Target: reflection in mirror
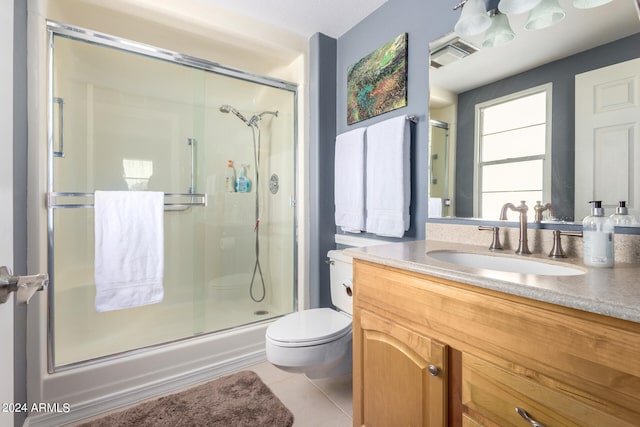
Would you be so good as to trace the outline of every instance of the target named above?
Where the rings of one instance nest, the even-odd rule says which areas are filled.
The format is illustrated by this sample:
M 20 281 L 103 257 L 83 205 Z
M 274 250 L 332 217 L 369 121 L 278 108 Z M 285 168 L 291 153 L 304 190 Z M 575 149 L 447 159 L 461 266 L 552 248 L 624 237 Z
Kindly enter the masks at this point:
M 430 219 L 438 215 L 497 220 L 499 212 L 495 207 L 507 202 L 516 204 L 526 199 L 529 206 L 529 220 L 533 221 L 534 205 L 537 200 L 552 205 L 553 218 L 546 211 L 544 219 L 580 221 L 588 210 L 588 201 L 597 198 L 604 200 L 607 215 L 612 214 L 618 198 L 626 198 L 632 213 L 638 214 L 640 193 L 634 194 L 632 190 L 640 172 L 631 158 L 628 167 L 610 165 L 633 153 L 640 153 L 639 136 L 640 122 L 621 130 L 619 123 L 606 126 L 617 131 L 586 130 L 603 136 L 591 142 L 579 141 L 597 147 L 584 160 L 582 144 L 577 146 L 581 120 L 576 118 L 577 76 L 640 57 L 640 25 L 636 0 L 617 0 L 593 9 L 576 9 L 570 0 L 559 0 L 566 17 L 551 27 L 535 31 L 524 30 L 528 13 L 507 16 L 515 37 L 507 44 L 490 48 L 483 47 L 483 34 L 465 37 L 452 33 L 430 43 L 431 58 L 429 111 L 431 120 L 448 123 L 448 163 L 438 163 L 430 156 L 432 173 L 450 177 L 447 188 L 430 185 Z M 548 114 L 548 118 L 517 124 L 519 118 L 532 118 L 529 112 L 519 113 L 513 121 L 502 111 L 494 122 L 500 127 L 494 132 L 487 132 L 489 105 L 514 113 L 516 104 L 502 104 L 507 100 L 516 100 L 539 88 L 546 88 L 546 113 L 539 109 L 537 114 Z M 614 93 L 639 96 L 637 84 L 634 92 L 621 86 L 607 95 L 607 107 L 611 116 L 620 118 L 615 106 L 620 100 Z M 542 173 L 542 184 L 532 184 L 520 178 Z M 597 184 L 576 196 L 583 181 Z M 440 210 L 436 209 L 448 198 L 452 205 Z M 536 167 L 525 173 L 525 162 Z M 496 147 L 493 154 L 486 152 L 490 146 Z M 636 65 L 636 74 L 640 79 L 640 65 Z M 619 135 L 630 135 L 621 143 Z M 619 187 L 620 191 L 611 192 L 612 185 Z M 452 168 L 446 171 L 438 169 L 446 165 Z M 512 172 L 498 171 L 510 167 Z M 606 176 L 604 184 L 596 183 Z M 592 99 L 581 102 L 602 102 Z M 615 150 L 608 149 L 617 142 Z
M 450 216 L 451 201 L 447 196 L 449 192 L 450 179 L 449 172 L 453 169 L 449 163 L 450 159 L 449 128 L 449 124 L 441 121 L 430 119 L 430 137 L 429 141 L 430 165 L 429 188 L 429 213 L 434 217 Z
M 481 217 L 488 218 L 500 211 L 503 205 L 511 200 L 524 201 L 531 207 L 537 201 L 545 200 L 550 194 L 548 180 L 544 179 L 544 169 L 550 156 L 549 134 L 551 85 L 546 85 L 513 94 L 476 105 L 475 117 L 478 123 L 475 184 L 475 210 L 481 213 Z

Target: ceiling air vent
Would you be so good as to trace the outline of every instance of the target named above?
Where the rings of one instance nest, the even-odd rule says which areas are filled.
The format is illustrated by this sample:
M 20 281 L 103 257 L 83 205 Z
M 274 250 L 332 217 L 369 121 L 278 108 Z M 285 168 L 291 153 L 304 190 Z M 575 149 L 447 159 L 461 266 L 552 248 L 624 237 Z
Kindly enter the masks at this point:
M 431 67 L 435 68 L 439 68 L 463 58 L 479 50 L 475 47 L 459 38 L 454 38 L 441 47 L 431 53 Z

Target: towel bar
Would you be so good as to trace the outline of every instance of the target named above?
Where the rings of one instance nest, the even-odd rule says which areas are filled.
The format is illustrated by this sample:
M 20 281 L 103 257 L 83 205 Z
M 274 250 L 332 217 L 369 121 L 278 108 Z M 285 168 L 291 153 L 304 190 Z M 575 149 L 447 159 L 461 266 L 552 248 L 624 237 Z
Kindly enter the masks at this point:
M 50 192 L 46 194 L 46 202 L 47 208 L 56 209 L 85 208 L 93 208 L 94 206 L 93 202 L 83 203 L 71 203 L 59 202 L 55 199 L 76 198 L 93 199 L 94 193 L 57 192 Z M 198 206 L 207 207 L 207 193 L 185 193 L 181 194 L 175 193 L 164 193 L 165 199 L 164 207 L 187 207 Z M 176 202 L 166 200 L 168 199 L 183 199 Z

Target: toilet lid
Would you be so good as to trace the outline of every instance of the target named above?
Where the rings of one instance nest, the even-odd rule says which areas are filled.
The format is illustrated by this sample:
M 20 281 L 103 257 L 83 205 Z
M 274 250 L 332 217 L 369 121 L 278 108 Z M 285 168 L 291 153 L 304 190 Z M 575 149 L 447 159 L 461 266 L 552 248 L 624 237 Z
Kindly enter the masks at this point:
M 276 321 L 267 328 L 266 335 L 268 339 L 279 342 L 283 345 L 295 346 L 296 345 L 316 345 L 332 341 L 343 336 L 351 331 L 352 321 L 351 317 L 345 314 L 329 308 L 319 308 L 296 312 L 285 316 Z

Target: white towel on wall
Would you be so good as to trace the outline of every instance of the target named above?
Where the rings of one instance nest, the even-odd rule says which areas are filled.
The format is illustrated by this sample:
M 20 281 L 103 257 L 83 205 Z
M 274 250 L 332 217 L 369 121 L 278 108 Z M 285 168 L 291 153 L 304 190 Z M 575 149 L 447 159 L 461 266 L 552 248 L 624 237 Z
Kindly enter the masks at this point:
M 101 312 L 129 308 L 161 302 L 163 297 L 164 239 L 164 193 L 145 191 L 96 191 L 94 196 L 95 224 L 95 259 L 94 276 L 96 287 L 95 310 Z
M 365 229 L 365 194 L 364 173 L 365 151 L 365 128 L 359 128 L 341 134 L 336 137 L 334 175 L 335 221 L 337 226 L 341 227 L 343 231 L 357 233 Z
M 366 168 L 366 231 L 382 236 L 393 237 L 402 237 L 410 225 L 411 174 L 410 155 L 410 126 L 407 117 L 403 115 L 371 125 L 367 129 Z

